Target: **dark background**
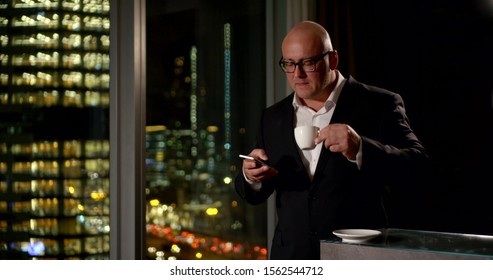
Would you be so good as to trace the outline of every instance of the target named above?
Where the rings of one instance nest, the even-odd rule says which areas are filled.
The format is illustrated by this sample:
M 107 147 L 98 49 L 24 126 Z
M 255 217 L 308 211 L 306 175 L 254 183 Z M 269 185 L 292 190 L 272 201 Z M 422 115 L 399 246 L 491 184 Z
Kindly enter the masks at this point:
M 404 99 L 411 124 L 417 135 L 424 143 L 432 158 L 432 174 L 417 188 L 418 192 L 394 192 L 394 226 L 399 227 L 445 231 L 487 234 L 493 234 L 493 192 L 492 188 L 493 124 L 492 100 L 493 86 L 493 1 L 481 0 L 461 0 L 401 1 L 384 0 L 368 1 L 319 0 L 317 4 L 317 20 L 327 28 L 332 37 L 334 48 L 338 50 L 340 59 L 339 69 L 346 77 L 350 74 L 362 82 L 383 87 L 401 94 Z

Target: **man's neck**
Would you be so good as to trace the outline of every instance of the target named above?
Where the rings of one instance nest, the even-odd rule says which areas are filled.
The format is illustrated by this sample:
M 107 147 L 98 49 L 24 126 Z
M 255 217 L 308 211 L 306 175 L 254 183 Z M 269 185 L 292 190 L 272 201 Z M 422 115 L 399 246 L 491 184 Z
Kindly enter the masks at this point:
M 324 107 L 325 102 L 328 98 L 328 95 L 324 94 L 319 98 L 315 99 L 300 99 L 300 101 L 303 105 L 308 107 L 316 112 L 317 112 L 323 107 Z
M 313 99 L 300 99 L 300 101 L 303 105 L 308 107 L 316 112 L 317 112 L 322 108 L 324 107 L 325 103 L 337 85 L 339 76 L 337 71 L 335 71 L 335 73 L 336 77 L 332 83 L 327 86 L 327 87 L 320 95 Z

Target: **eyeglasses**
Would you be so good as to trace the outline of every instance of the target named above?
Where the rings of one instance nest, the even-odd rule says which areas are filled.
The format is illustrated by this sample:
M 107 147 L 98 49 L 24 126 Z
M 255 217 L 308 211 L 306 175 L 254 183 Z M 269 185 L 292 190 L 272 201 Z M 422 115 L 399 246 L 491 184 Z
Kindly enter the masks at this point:
M 316 70 L 316 66 L 317 62 L 321 60 L 328 54 L 334 51 L 330 50 L 317 57 L 309 59 L 305 59 L 298 62 L 291 61 L 287 60 L 283 60 L 283 58 L 280 59 L 279 64 L 282 69 L 285 73 L 294 73 L 297 66 L 305 72 L 313 72 Z

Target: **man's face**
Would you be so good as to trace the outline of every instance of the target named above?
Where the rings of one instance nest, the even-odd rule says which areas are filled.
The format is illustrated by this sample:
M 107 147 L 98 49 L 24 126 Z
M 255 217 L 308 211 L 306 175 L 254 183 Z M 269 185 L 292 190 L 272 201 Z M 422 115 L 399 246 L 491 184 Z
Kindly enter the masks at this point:
M 329 67 L 329 59 L 330 53 L 315 63 L 315 70 L 311 72 L 304 71 L 300 65 L 298 64 L 293 73 L 286 73 L 287 79 L 292 88 L 301 99 L 314 99 L 327 98 L 326 93 L 324 93 L 324 89 L 326 89 L 330 82 L 328 73 Z M 290 61 L 298 63 L 305 60 L 315 59 L 324 54 L 324 49 L 321 47 L 311 46 L 310 44 L 292 43 L 283 45 L 283 60 Z

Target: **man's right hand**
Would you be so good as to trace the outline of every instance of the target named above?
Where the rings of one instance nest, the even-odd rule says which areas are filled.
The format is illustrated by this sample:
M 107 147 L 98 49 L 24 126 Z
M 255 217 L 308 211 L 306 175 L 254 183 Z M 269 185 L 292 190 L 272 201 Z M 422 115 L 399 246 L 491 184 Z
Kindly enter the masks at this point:
M 278 171 L 274 168 L 270 166 L 253 161 L 255 160 L 243 159 L 243 170 L 244 174 L 248 180 L 255 183 L 259 183 L 273 177 L 273 176 L 277 175 Z M 248 156 L 260 159 L 264 161 L 268 161 L 268 157 L 263 149 L 253 149 Z

